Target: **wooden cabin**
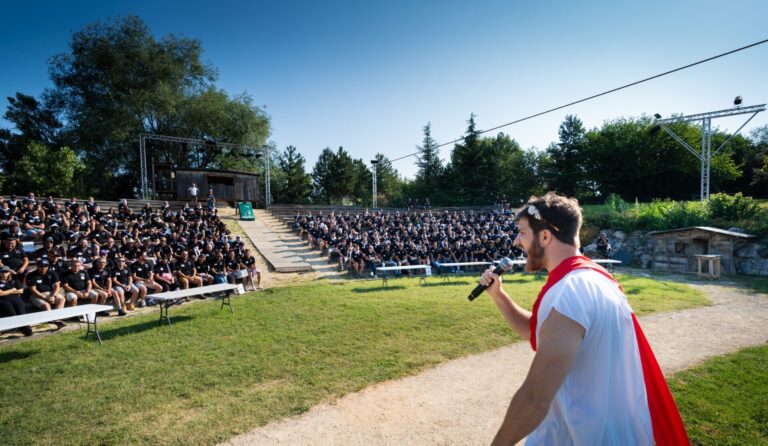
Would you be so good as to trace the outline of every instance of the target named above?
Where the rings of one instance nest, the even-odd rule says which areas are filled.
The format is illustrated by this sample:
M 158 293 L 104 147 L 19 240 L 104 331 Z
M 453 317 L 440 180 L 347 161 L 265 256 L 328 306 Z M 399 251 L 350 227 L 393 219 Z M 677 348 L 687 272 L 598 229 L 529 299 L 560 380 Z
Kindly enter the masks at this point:
M 696 255 L 719 255 L 722 272 L 733 274 L 737 272 L 734 256 L 735 252 L 749 243 L 754 236 L 742 233 L 711 227 L 696 226 L 684 228 L 651 232 L 654 243 L 652 258 L 652 269 L 682 272 L 697 272 L 697 264 Z
M 205 201 L 209 190 L 213 190 L 217 201 L 227 201 L 231 202 L 246 201 L 256 204 L 260 202 L 259 188 L 260 176 L 254 173 L 235 171 L 207 169 L 178 169 L 174 172 L 176 189 L 175 191 L 176 199 L 181 201 L 192 200 L 188 190 L 194 182 L 199 189 L 198 200 Z

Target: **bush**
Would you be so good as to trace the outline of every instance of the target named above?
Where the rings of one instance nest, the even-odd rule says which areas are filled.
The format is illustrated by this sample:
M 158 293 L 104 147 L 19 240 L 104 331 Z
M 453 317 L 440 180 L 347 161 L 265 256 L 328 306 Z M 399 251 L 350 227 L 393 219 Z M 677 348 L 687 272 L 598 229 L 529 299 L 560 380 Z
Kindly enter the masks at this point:
M 739 192 L 732 196 L 724 193 L 719 193 L 711 195 L 708 204 L 709 214 L 712 219 L 734 220 L 732 221 L 749 219 L 756 216 L 760 210 L 758 204 L 754 201 L 752 197 L 748 197 Z
M 605 202 L 606 206 L 611 210 L 619 212 L 624 212 L 630 208 L 630 204 L 625 201 L 617 194 L 612 193 L 607 196 Z
M 738 193 L 734 195 L 720 194 L 713 194 L 708 202 L 692 201 L 688 202 L 657 199 L 650 203 L 637 204 L 631 205 L 615 195 L 609 195 L 606 199 L 605 206 L 598 211 L 585 214 L 585 227 L 619 229 L 626 232 L 631 232 L 636 230 L 647 231 L 662 230 L 703 225 L 720 227 L 725 229 L 736 226 L 742 228 L 748 233 L 763 239 L 768 238 L 768 209 L 763 209 L 750 197 Z

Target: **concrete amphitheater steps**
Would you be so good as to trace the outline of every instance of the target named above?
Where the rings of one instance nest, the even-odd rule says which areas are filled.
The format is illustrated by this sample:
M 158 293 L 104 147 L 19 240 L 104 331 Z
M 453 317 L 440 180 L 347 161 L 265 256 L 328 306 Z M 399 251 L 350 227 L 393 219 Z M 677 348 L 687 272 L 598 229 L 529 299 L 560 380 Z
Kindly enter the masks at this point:
M 266 212 L 258 209 L 254 211 L 255 221 L 238 221 L 241 227 L 256 248 L 272 266 L 276 272 L 307 272 L 313 270 L 312 265 L 299 256 L 297 249 L 303 248 L 306 244 L 293 235 L 287 230 L 275 230 L 271 223 L 272 217 Z

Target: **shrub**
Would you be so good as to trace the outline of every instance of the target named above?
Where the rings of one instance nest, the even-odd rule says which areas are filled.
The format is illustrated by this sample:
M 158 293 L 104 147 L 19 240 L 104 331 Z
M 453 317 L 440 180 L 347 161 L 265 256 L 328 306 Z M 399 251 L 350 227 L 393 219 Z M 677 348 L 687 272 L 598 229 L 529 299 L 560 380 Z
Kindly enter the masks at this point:
M 712 219 L 736 220 L 742 220 L 749 219 L 757 215 L 759 211 L 759 205 L 754 201 L 752 197 L 745 196 L 740 192 L 733 195 L 719 193 L 711 195 L 708 204 L 709 214 Z
M 617 194 L 611 193 L 605 198 L 605 203 L 609 209 L 615 211 L 619 212 L 623 212 L 629 209 L 630 205 L 625 201 Z

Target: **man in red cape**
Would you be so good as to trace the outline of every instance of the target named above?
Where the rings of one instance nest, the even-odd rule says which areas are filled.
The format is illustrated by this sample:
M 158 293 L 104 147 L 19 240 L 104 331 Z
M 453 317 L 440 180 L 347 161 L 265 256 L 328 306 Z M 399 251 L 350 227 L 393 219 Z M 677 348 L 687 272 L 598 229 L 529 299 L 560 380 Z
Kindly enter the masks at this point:
M 533 272 L 546 268 L 549 272 L 548 279 L 530 312 L 517 305 L 501 287 L 501 278 L 490 269 L 484 273 L 480 280 L 510 326 L 522 337 L 529 340 L 536 353 L 526 379 L 514 396 L 493 445 L 514 444 L 527 436 L 526 445 L 683 445 L 689 442 L 683 423 L 663 375 L 621 288 L 606 270 L 580 254 L 578 234 L 582 223 L 582 215 L 577 200 L 560 196 L 550 192 L 543 197 L 532 197 L 517 216 L 519 231 L 515 244 L 527 253 L 526 271 Z

